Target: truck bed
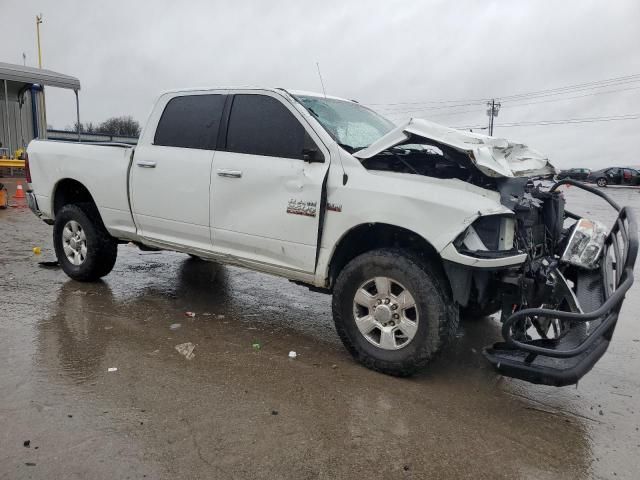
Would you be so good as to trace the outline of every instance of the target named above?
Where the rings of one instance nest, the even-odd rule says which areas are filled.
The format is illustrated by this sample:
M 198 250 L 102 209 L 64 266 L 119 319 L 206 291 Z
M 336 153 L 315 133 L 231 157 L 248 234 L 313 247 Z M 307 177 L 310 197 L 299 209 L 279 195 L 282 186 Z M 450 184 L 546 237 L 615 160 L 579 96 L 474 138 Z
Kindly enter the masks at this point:
M 85 186 L 91 194 L 110 233 L 120 238 L 135 236 L 135 227 L 129 207 L 128 182 L 128 173 L 134 147 L 125 144 L 111 143 L 92 144 L 87 143 L 34 140 L 29 144 L 28 151 L 31 176 L 31 187 L 35 192 L 37 202 L 40 209 L 46 217 L 54 218 L 55 189 L 60 182 L 74 180 Z

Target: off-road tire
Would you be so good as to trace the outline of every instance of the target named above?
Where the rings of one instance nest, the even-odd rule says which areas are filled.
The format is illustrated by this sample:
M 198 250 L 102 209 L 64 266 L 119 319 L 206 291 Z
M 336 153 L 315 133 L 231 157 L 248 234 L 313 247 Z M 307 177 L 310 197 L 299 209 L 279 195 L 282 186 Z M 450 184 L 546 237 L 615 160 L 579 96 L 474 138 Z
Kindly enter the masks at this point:
M 95 281 L 106 275 L 113 269 L 117 256 L 117 241 L 107 231 L 101 219 L 97 209 L 93 203 L 84 202 L 63 206 L 56 215 L 53 231 L 53 242 L 58 261 L 63 271 L 74 280 L 85 282 Z M 62 236 L 64 227 L 71 220 L 77 221 L 83 229 L 86 237 L 87 255 L 82 264 L 76 266 L 68 260 L 64 252 Z
M 596 180 L 596 184 L 600 187 L 606 187 L 608 182 L 606 178 L 605 177 L 601 177 Z
M 457 305 L 452 301 L 449 286 L 440 268 L 429 260 L 411 251 L 400 249 L 379 249 L 362 254 L 348 263 L 338 275 L 333 292 L 332 307 L 334 320 L 337 332 L 346 348 L 358 362 L 371 369 L 395 376 L 410 376 L 425 367 L 428 363 L 456 332 L 459 324 L 459 313 Z M 418 329 L 414 337 L 408 344 L 397 350 L 385 350 L 374 345 L 367 340 L 357 327 L 353 311 L 354 294 L 364 282 L 377 276 L 386 276 L 400 283 L 408 289 L 415 300 L 419 315 Z

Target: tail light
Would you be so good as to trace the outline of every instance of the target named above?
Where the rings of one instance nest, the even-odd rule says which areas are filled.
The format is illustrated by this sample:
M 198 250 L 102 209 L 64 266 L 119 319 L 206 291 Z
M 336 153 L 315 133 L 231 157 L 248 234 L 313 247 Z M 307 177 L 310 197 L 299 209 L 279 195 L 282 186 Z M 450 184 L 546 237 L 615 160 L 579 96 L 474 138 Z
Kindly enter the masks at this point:
M 32 182 L 30 170 L 28 154 L 25 151 L 24 155 L 25 167 L 24 166 L 25 172 L 25 176 L 27 184 Z

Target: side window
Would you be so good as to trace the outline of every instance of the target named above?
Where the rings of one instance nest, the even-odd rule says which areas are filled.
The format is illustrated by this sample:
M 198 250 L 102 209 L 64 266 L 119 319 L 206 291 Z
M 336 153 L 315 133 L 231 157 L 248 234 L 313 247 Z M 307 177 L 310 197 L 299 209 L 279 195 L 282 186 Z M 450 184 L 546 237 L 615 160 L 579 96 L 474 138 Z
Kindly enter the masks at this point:
M 254 95 L 240 94 L 235 95 L 229 119 L 226 147 L 227 151 L 248 154 L 299 159 L 303 159 L 303 149 L 308 146 L 309 140 L 304 128 L 291 112 L 275 98 L 263 95 Z
M 217 94 L 215 95 L 199 95 L 179 96 L 170 100 L 164 110 L 156 130 L 154 140 L 155 145 L 200 149 L 211 150 L 215 149 L 221 118 L 226 96 Z

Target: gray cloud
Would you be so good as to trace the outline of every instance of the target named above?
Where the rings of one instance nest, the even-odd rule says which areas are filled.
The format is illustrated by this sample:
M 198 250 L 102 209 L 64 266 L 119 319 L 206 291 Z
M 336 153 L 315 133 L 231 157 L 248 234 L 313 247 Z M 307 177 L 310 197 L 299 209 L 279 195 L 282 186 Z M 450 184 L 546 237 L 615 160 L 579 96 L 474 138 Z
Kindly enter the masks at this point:
M 497 97 L 640 73 L 640 1 L 494 2 L 458 1 L 405 2 L 371 1 L 168 2 L 89 2 L 30 0 L 0 0 L 0 14 L 12 20 L 3 24 L 3 37 L 12 40 L 0 42 L 0 60 L 21 64 L 23 50 L 32 66 L 36 64 L 34 14 L 43 12 L 43 66 L 81 78 L 81 107 L 83 119 L 98 122 L 114 115 L 132 115 L 143 123 L 155 97 L 163 90 L 191 86 L 258 85 L 279 86 L 316 91 L 321 90 L 314 63 L 319 60 L 328 93 L 370 103 L 383 103 Z M 640 89 L 512 108 L 506 102 L 496 122 L 496 135 L 519 139 L 544 152 L 561 168 L 574 165 L 640 164 L 636 155 L 639 120 L 570 125 L 500 128 L 500 123 L 640 113 Z M 413 114 L 449 125 L 485 125 L 487 121 L 483 106 L 453 109 L 474 111 L 458 115 L 441 115 L 451 111 L 433 110 L 392 116 L 396 122 Z M 74 121 L 73 93 L 49 89 L 47 93 L 49 122 L 60 128 Z

